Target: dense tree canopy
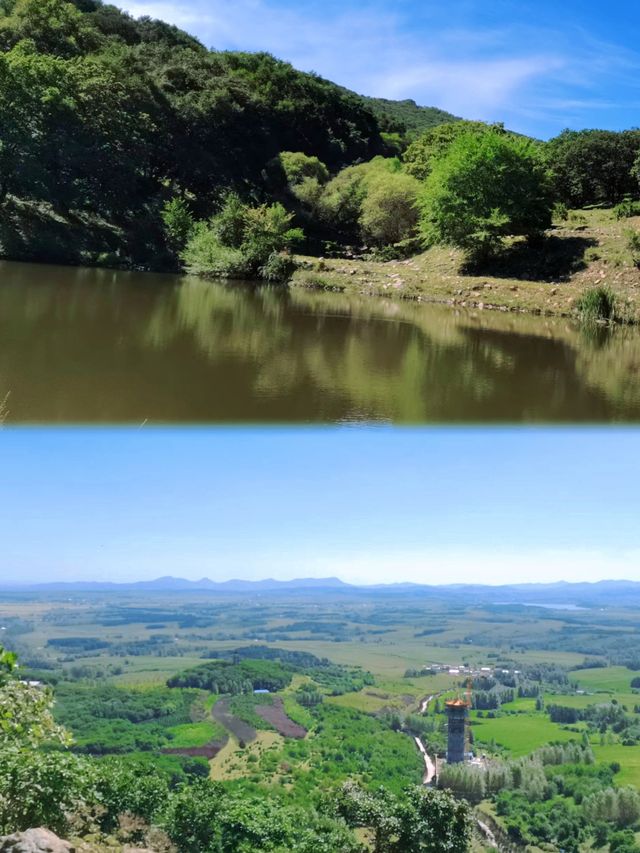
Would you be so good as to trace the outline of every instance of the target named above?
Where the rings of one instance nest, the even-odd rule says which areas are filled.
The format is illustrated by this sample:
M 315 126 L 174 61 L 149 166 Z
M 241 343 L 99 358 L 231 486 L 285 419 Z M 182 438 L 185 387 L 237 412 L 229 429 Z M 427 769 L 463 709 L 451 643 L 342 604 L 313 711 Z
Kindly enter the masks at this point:
M 429 243 L 446 243 L 463 249 L 471 261 L 483 260 L 495 253 L 505 235 L 537 236 L 551 224 L 551 200 L 542 163 L 536 149 L 529 140 L 513 138 L 504 134 L 491 132 L 481 134 L 471 133 L 460 136 L 450 147 L 447 154 L 436 162 L 425 186 L 420 202 L 422 213 L 421 225 L 424 238 Z
M 169 24 L 146 17 L 137 19 L 100 0 L 0 0 L 0 254 L 7 257 L 176 269 L 187 252 L 189 268 L 215 275 L 249 275 L 284 281 L 292 270 L 286 255 L 304 229 L 308 254 L 339 246 L 397 247 L 388 253 L 405 254 L 416 249 L 417 197 L 421 197 L 423 236 L 456 245 L 477 256 L 493 252 L 504 235 L 537 235 L 549 225 L 549 194 L 570 208 L 640 198 L 640 131 L 566 131 L 546 144 L 521 138 L 497 125 L 468 121 L 413 103 L 364 98 L 314 74 L 304 73 L 266 53 L 224 52 L 206 49 L 197 39 Z M 241 200 L 253 243 L 221 240 L 216 224 L 231 195 Z M 627 200 L 619 215 L 634 216 L 632 201 Z M 263 235 L 276 232 L 268 253 Z M 264 251 L 253 251 L 260 240 Z
M 547 155 L 552 172 L 554 191 L 557 197 L 569 206 L 577 208 L 595 204 L 617 204 L 627 195 L 639 196 L 638 182 L 632 173 L 635 164 L 640 156 L 640 130 L 631 130 L 620 132 L 596 130 L 571 131 L 567 130 L 547 144 Z
M 482 122 L 461 120 L 460 121 L 444 123 L 431 128 L 419 136 L 408 148 L 404 154 L 403 159 L 408 173 L 421 180 L 426 179 L 433 169 L 436 162 L 447 154 L 452 144 L 462 136 L 471 134 L 482 135 L 486 133 L 506 133 L 501 125 L 490 125 Z
M 0 9 L 0 108 L 4 119 L 0 128 L 0 203 L 10 196 L 35 203 L 46 203 L 59 212 L 82 209 L 125 226 L 135 220 L 147 234 L 125 250 L 141 262 L 157 259 L 161 235 L 160 210 L 176 191 L 192 197 L 196 216 L 209 216 L 220 198 L 230 189 L 261 200 L 266 198 L 265 176 L 269 162 L 286 150 L 317 158 L 332 171 L 360 159 L 368 159 L 385 149 L 376 119 L 358 97 L 313 74 L 302 73 L 269 55 L 208 51 L 196 40 L 170 26 L 145 18 L 136 20 L 115 8 L 92 0 L 4 0 Z

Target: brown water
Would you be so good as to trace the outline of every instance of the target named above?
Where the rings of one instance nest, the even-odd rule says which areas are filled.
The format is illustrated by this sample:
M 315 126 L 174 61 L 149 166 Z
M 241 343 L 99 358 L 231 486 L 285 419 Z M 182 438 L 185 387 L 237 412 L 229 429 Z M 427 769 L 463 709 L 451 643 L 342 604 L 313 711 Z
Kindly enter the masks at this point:
M 8 392 L 6 423 L 327 422 L 372 420 L 403 423 L 448 422 L 640 422 L 640 333 L 632 329 L 586 333 L 567 321 L 489 312 L 461 313 L 449 308 L 330 294 L 209 283 L 193 278 L 5 263 L 0 264 L 0 402 Z

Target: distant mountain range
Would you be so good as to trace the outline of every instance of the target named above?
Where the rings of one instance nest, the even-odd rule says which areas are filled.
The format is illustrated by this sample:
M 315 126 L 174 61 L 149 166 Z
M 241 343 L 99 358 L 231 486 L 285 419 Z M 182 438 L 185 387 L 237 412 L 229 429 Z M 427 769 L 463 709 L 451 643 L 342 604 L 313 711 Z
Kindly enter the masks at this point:
M 194 581 L 165 575 L 154 580 L 125 583 L 80 581 L 76 582 L 53 582 L 37 584 L 0 584 L 0 591 L 40 594 L 145 592 L 150 593 L 289 594 L 297 595 L 312 592 L 318 595 L 338 595 L 342 597 L 384 596 L 439 599 L 467 604 L 514 606 L 573 607 L 627 606 L 640 605 L 640 582 L 625 580 L 605 580 L 593 583 L 569 583 L 564 581 L 548 584 L 520 584 L 499 586 L 458 584 L 438 586 L 409 583 L 382 584 L 363 586 L 348 584 L 336 577 L 320 578 L 303 578 L 285 581 L 270 579 L 255 581 L 237 579 L 219 582 L 206 578 Z

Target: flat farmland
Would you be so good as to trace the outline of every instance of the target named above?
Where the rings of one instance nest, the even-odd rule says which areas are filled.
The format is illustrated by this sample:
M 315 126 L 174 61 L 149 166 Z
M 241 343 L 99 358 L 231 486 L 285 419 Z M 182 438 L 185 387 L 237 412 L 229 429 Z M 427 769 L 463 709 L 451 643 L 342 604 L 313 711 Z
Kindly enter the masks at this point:
M 640 789 L 640 746 L 625 746 L 618 744 L 606 745 L 602 746 L 595 744 L 592 748 L 597 760 L 604 763 L 616 763 L 620 765 L 620 770 L 616 777 L 616 782 L 621 785 L 632 785 Z
M 593 691 L 605 691 L 611 693 L 631 693 L 631 680 L 635 677 L 640 677 L 640 673 L 621 666 L 607 667 L 577 670 L 570 673 L 572 679 L 585 689 Z
M 510 716 L 503 716 L 492 719 L 478 719 L 475 712 L 472 716 L 472 730 L 477 743 L 481 742 L 486 745 L 493 741 L 505 749 L 514 757 L 520 757 L 528 754 L 545 744 L 556 741 L 565 742 L 573 740 L 580 741 L 581 733 L 570 731 L 552 722 L 544 714 L 517 714 Z

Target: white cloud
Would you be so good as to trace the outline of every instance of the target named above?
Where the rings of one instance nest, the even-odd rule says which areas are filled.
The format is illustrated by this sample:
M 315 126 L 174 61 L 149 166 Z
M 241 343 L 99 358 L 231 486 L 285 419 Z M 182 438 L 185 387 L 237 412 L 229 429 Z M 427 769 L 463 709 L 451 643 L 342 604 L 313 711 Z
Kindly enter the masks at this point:
M 136 0 L 127 4 L 128 11 L 135 15 L 148 14 L 191 29 L 208 45 L 223 49 L 267 50 L 305 70 L 313 70 L 365 94 L 394 98 L 412 97 L 420 103 L 437 106 L 470 117 L 500 121 L 502 112 L 516 103 L 518 94 L 527 83 L 563 68 L 566 62 L 560 55 L 535 52 L 515 55 L 504 46 L 509 37 L 503 32 L 483 33 L 459 30 L 436 34 L 427 41 L 412 31 L 403 18 L 369 4 L 358 11 L 350 10 L 331 11 L 330 7 L 306 2 L 293 11 L 268 0 L 237 0 L 233 4 L 211 0 L 196 5 L 158 0 Z M 503 56 L 473 56 L 474 51 L 486 54 L 488 46 Z
M 427 62 L 379 76 L 375 90 L 384 97 L 393 98 L 412 97 L 425 103 L 446 105 L 448 110 L 470 118 L 475 117 L 490 119 L 495 118 L 500 110 L 511 104 L 522 87 L 531 81 L 563 67 L 564 61 L 557 57 L 533 56 L 527 58 L 449 62 L 439 61 Z
M 451 27 L 455 9 L 447 22 L 439 9 L 424 7 L 417 16 L 406 13 L 407 4 L 383 4 L 377 0 L 347 3 L 336 0 L 305 0 L 295 6 L 276 0 L 134 0 L 124 4 L 132 14 L 159 17 L 194 32 L 206 45 L 222 49 L 266 50 L 289 61 L 302 70 L 312 70 L 364 94 L 413 99 L 422 104 L 436 106 L 470 118 L 501 121 L 522 132 L 556 132 L 566 126 L 583 126 L 598 120 L 593 115 L 614 113 L 608 95 L 613 89 L 618 110 L 632 111 L 637 100 L 639 53 L 595 37 L 574 18 L 557 20 L 553 26 L 517 15 L 508 3 L 500 26 Z

